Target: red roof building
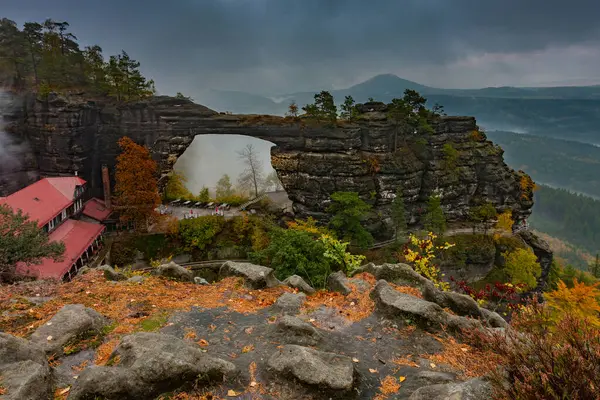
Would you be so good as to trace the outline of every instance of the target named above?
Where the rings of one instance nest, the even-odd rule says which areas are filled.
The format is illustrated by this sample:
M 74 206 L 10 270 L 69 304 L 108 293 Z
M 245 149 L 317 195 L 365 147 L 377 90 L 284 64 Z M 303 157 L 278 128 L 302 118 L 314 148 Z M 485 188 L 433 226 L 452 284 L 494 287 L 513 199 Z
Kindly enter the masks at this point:
M 31 276 L 41 279 L 63 279 L 68 280 L 76 274 L 77 270 L 82 266 L 77 264 L 83 255 L 87 258 L 91 257 L 91 252 L 96 250 L 99 245 L 98 240 L 105 228 L 104 225 L 70 219 L 63 223 L 49 235 L 50 241 L 62 241 L 65 245 L 65 251 L 62 257 L 62 261 L 55 261 L 50 258 L 43 259 L 41 264 L 37 265 L 36 264 L 28 265 L 21 263 L 17 264 L 17 268 L 16 272 L 21 275 Z
M 96 198 L 93 198 L 86 202 L 82 211 L 83 215 L 93 219 L 97 221 L 102 222 L 108 219 L 112 212 L 111 208 L 107 208 L 104 201 Z
M 45 279 L 49 278 L 69 280 L 101 245 L 101 236 L 106 227 L 98 223 L 87 222 L 70 218 L 79 218 L 86 207 L 93 214 L 100 217 L 106 212 L 110 214 L 109 210 L 100 211 L 94 208 L 94 204 L 99 204 L 100 200 L 95 199 L 92 205 L 84 207 L 83 200 L 86 189 L 86 181 L 76 176 L 68 177 L 44 178 L 6 197 L 0 199 L 0 204 L 7 204 L 14 210 L 20 210 L 32 220 L 37 221 L 40 228 L 49 233 L 49 241 L 62 241 L 65 245 L 65 251 L 62 261 L 55 262 L 51 259 L 43 259 L 40 265 L 27 265 L 21 262 L 17 266 L 16 273 Z

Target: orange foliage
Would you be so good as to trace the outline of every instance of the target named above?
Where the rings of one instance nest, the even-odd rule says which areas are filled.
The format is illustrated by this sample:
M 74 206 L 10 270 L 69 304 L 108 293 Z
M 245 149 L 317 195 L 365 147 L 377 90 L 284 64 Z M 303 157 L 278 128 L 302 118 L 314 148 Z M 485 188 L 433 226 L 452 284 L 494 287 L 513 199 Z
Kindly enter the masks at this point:
M 499 357 L 490 351 L 484 351 L 462 343 L 458 343 L 454 337 L 450 336 L 443 338 L 431 335 L 443 345 L 444 349 L 441 353 L 430 355 L 429 354 L 421 355 L 421 357 L 432 361 L 437 364 L 446 364 L 462 372 L 462 378 L 471 378 L 485 375 L 493 371 L 499 363 Z
M 390 283 L 390 284 L 396 291 L 414 296 L 414 297 L 423 298 L 422 294 L 420 290 L 414 287 L 408 286 L 401 286 Z
M 335 292 L 319 291 L 315 294 L 308 297 L 303 306 L 303 311 L 306 312 L 316 309 L 323 305 L 327 307 L 336 309 L 346 318 L 351 321 L 359 321 L 371 315 L 374 309 L 374 303 L 370 296 L 370 290 L 361 291 L 349 280 L 348 285 L 353 292 L 345 296 L 341 293 Z M 365 273 L 354 275 L 355 278 L 361 279 L 373 286 L 376 280 L 371 274 Z
M 533 195 L 533 192 L 538 189 L 537 188 L 531 177 L 523 172 L 519 171 L 521 172 L 520 184 L 521 192 L 521 197 L 522 199 L 531 200 Z
M 562 280 L 558 282 L 558 286 L 556 290 L 548 293 L 545 296 L 547 303 L 553 311 L 553 320 L 558 321 L 567 315 L 585 320 L 590 324 L 596 327 L 600 327 L 600 319 L 597 314 L 600 313 L 600 303 L 598 302 L 600 298 L 600 282 L 594 284 L 589 286 L 582 282 L 578 282 L 575 277 L 573 288 L 569 288 Z
M 411 354 L 398 358 L 392 360 L 393 363 L 402 366 L 408 366 L 416 368 L 417 368 L 421 367 L 412 359 L 412 355 L 409 355 Z
M 156 215 L 155 209 L 160 203 L 156 174 L 157 167 L 156 163 L 151 157 L 148 148 L 139 145 L 127 137 L 122 137 L 118 142 L 122 152 L 117 158 L 117 163 L 115 177 L 116 182 L 115 191 L 117 203 L 119 207 L 122 222 L 133 221 L 144 227 L 148 220 Z
M 471 140 L 479 142 L 479 141 L 483 141 L 485 138 L 483 134 L 478 130 L 474 130 L 470 132 L 470 136 L 469 134 Z
M 393 376 L 389 375 L 381 380 L 381 385 L 379 389 L 380 392 L 381 393 L 375 396 L 374 400 L 383 400 L 387 399 L 389 395 L 393 394 L 398 392 L 401 386 L 398 380 Z

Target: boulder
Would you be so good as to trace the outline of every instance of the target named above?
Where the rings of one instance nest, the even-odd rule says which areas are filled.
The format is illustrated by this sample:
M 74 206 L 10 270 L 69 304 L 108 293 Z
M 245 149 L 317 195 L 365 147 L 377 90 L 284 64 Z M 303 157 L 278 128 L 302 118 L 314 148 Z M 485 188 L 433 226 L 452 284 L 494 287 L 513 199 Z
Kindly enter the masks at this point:
M 206 355 L 197 347 L 171 335 L 143 332 L 124 337 L 119 345 L 110 357 L 109 362 L 120 358 L 119 365 L 112 367 L 91 367 L 82 372 L 71 390 L 69 400 L 84 400 L 96 396 L 108 399 L 132 399 L 153 398 L 162 393 L 174 390 L 189 382 L 201 383 L 220 382 L 236 373 L 236 367 L 228 361 Z
M 160 276 L 173 279 L 180 281 L 193 282 L 193 276 L 192 272 L 181 266 L 173 262 L 168 262 L 170 263 L 161 265 L 154 270 L 154 274 Z
M 294 316 L 285 315 L 280 318 L 277 323 L 276 328 L 279 333 L 282 334 L 284 342 L 288 344 L 307 345 L 314 345 L 322 339 L 322 336 L 314 326 Z
M 135 275 L 133 276 L 127 280 L 127 282 L 139 284 L 145 281 L 146 279 L 146 277 L 139 275 Z
M 328 290 L 341 293 L 348 296 L 352 291 L 348 284 L 348 279 L 345 274 L 341 271 L 336 271 L 338 272 L 333 273 L 328 276 L 326 286 Z
M 428 301 L 434 302 L 443 308 L 448 308 L 460 316 L 470 316 L 476 318 L 481 318 L 482 314 L 480 308 L 475 300 L 469 296 L 449 291 L 443 291 L 437 288 L 432 282 L 428 281 L 423 287 L 422 292 L 423 298 Z
M 353 383 L 354 369 L 352 361 L 349 357 L 332 353 L 323 352 L 306 347 L 295 345 L 285 345 L 278 350 L 269 358 L 268 363 L 269 368 L 281 374 L 293 377 L 306 384 L 318 386 L 334 390 L 351 390 Z
M 306 295 L 303 293 L 283 293 L 277 300 L 274 305 L 274 308 L 279 309 L 283 312 L 287 314 L 287 313 L 294 314 L 298 313 L 302 305 L 306 299 Z
M 509 325 L 504 318 L 496 312 L 489 310 L 485 308 L 481 308 L 480 310 L 482 314 L 482 319 L 490 326 L 494 328 L 505 328 Z
M 273 269 L 249 263 L 242 263 L 230 261 L 226 261 L 221 267 L 219 271 L 219 278 L 232 277 L 230 276 L 244 277 L 246 285 L 253 289 L 259 289 L 267 287 L 274 287 L 280 284 L 274 275 Z
M 408 400 L 487 400 L 493 398 L 492 388 L 489 383 L 481 378 L 476 378 L 460 383 L 439 384 L 421 387 L 411 394 Z
M 0 332 L 0 374 L 2 386 L 6 389 L 7 394 L 1 397 L 7 400 L 34 400 L 49 399 L 51 394 L 51 380 L 50 369 L 47 362 L 46 355 L 41 347 L 24 339 Z
M 209 283 L 206 279 L 199 277 L 194 277 L 194 283 L 200 285 L 209 285 Z
M 372 263 L 368 263 L 357 270 L 355 274 L 366 272 L 372 274 L 378 280 L 384 280 L 398 284 L 404 285 L 421 287 L 425 285 L 430 281 L 419 274 L 409 265 L 400 263 L 396 264 L 392 264 L 386 263 L 382 265 L 376 265 Z
M 30 360 L 0 366 L 0 373 L 2 386 L 6 389 L 7 395 L 0 397 L 7 400 L 37 400 L 50 399 L 51 389 L 51 377 L 48 365 L 42 365 Z
M 115 281 L 122 281 L 127 279 L 127 278 L 123 273 L 119 272 L 118 273 L 115 269 L 108 265 L 104 265 L 97 268 L 98 270 L 102 270 L 104 272 L 104 276 L 106 280 Z
M 284 280 L 283 283 L 288 286 L 299 290 L 309 295 L 314 293 L 315 289 L 311 287 L 308 283 L 305 282 L 303 278 L 297 275 L 292 275 Z
M 415 377 L 418 381 L 427 385 L 442 384 L 453 382 L 456 378 L 456 374 L 437 371 L 423 370 L 416 373 Z
M 81 304 L 63 306 L 47 323 L 38 328 L 31 336 L 31 341 L 39 345 L 45 350 L 46 354 L 54 354 L 58 356 L 63 354 L 63 347 L 70 342 L 78 339 L 82 339 L 89 335 L 101 333 L 102 328 L 108 324 L 108 320 L 96 311 Z
M 386 281 L 380 279 L 377 283 L 371 294 L 376 304 L 378 310 L 393 319 L 399 319 L 413 322 L 423 329 L 435 331 L 440 329 L 442 326 L 446 326 L 453 331 L 460 331 L 463 329 L 482 328 L 480 321 L 450 314 L 444 311 L 439 305 L 411 295 L 397 291 Z

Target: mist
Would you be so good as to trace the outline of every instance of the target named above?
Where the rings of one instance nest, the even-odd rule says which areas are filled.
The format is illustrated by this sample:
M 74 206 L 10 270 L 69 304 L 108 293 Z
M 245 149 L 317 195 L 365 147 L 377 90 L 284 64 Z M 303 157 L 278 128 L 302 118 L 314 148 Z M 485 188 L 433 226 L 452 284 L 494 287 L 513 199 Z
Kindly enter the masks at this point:
M 27 149 L 25 144 L 17 143 L 5 130 L 5 123 L 4 119 L 12 107 L 10 94 L 0 90 L 0 175 L 2 175 L 16 171 L 22 166 L 22 158 Z
M 239 135 L 200 135 L 195 137 L 192 143 L 177 161 L 174 167 L 176 171 L 182 172 L 187 179 L 186 186 L 192 193 L 197 195 L 204 186 L 208 187 L 211 193 L 214 194 L 215 186 L 218 180 L 226 173 L 230 176 L 232 184 L 236 186 L 238 177 L 245 168 L 244 162 L 240 160 L 237 152 L 243 149 L 247 144 L 252 144 L 256 150 L 262 162 L 265 175 L 273 171 L 270 156 L 270 149 L 274 144 L 267 141 L 251 137 Z

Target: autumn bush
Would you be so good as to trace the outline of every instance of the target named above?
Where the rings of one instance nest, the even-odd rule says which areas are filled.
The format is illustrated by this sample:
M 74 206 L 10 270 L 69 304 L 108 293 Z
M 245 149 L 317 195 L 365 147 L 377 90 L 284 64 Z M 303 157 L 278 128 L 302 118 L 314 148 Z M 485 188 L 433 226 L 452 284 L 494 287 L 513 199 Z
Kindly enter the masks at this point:
M 550 306 L 535 301 L 516 314 L 511 325 L 514 329 L 498 332 L 472 331 L 466 335 L 470 343 L 481 349 L 495 353 L 500 359 L 499 368 L 491 374 L 490 379 L 495 391 L 494 399 L 511 400 L 583 400 L 600 399 L 600 330 L 592 325 L 589 321 L 567 313 L 555 314 Z
M 223 230 L 226 220 L 219 216 L 204 216 L 191 219 L 184 219 L 179 221 L 179 234 L 187 250 L 191 250 L 195 249 L 204 250 L 207 246 L 211 245 L 218 234 Z

